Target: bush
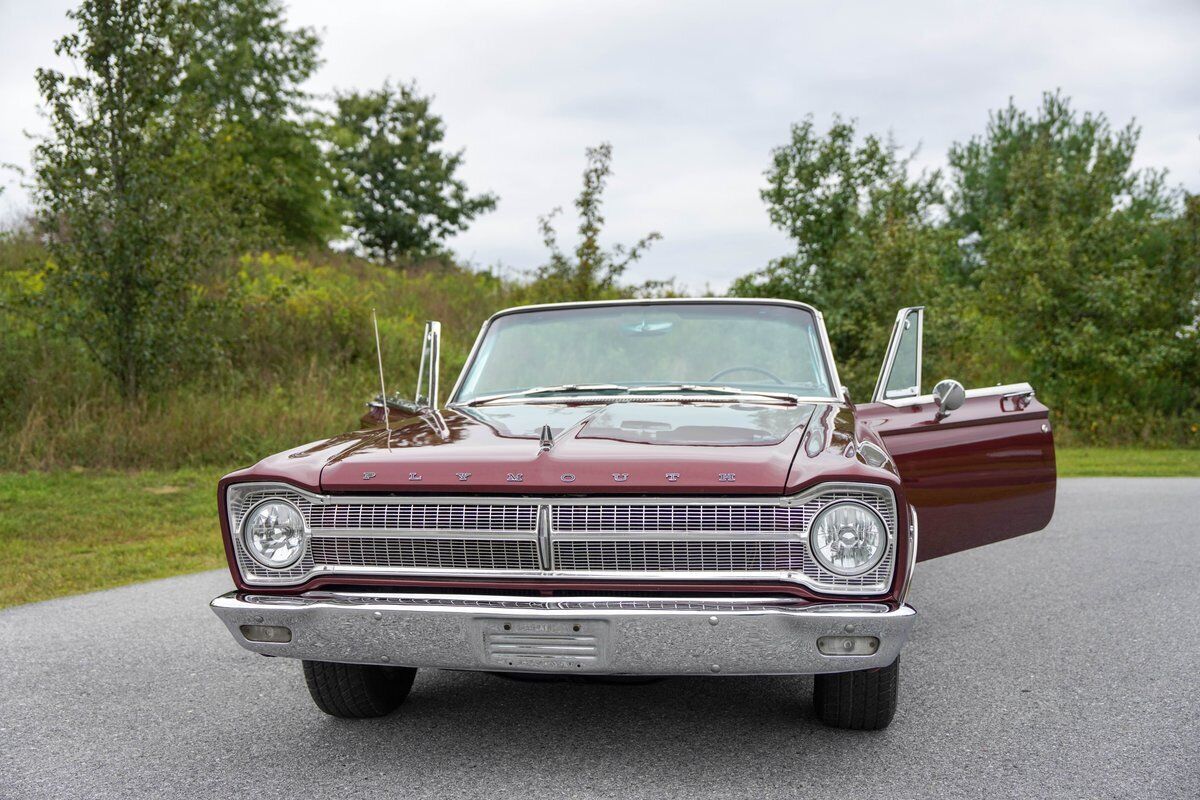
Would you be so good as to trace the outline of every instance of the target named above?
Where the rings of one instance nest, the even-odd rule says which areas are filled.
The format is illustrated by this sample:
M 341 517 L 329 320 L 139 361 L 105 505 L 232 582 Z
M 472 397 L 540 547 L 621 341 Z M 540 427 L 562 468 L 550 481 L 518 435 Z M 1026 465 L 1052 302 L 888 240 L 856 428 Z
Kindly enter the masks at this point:
M 235 267 L 198 291 L 213 310 L 213 338 L 223 344 L 212 356 L 178 371 L 168 387 L 133 399 L 122 398 L 109 377 L 96 367 L 82 345 L 55 334 L 46 321 L 22 313 L 13 296 L 37 290 L 37 273 L 26 254 L 15 264 L 17 248 L 7 241 L 0 244 L 0 273 L 8 302 L 0 305 L 0 468 L 106 467 L 129 468 L 216 464 L 248 464 L 272 452 L 356 427 L 364 402 L 379 392 L 369 311 L 378 309 L 389 391 L 411 392 L 415 386 L 421 331 L 427 318 L 444 322 L 442 373 L 452 377 L 461 368 L 482 322 L 499 307 L 512 304 L 522 289 L 512 282 L 438 261 L 411 265 L 402 270 L 380 267 L 350 256 L 264 253 L 243 257 Z

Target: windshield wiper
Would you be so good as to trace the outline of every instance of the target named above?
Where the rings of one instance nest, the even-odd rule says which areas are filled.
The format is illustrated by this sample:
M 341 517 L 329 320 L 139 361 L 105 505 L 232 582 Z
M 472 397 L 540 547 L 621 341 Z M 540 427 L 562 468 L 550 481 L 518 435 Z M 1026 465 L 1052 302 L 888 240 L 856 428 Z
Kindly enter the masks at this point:
M 545 387 L 535 387 L 521 391 L 491 395 L 473 399 L 463 404 L 467 406 L 475 406 L 495 401 L 513 398 L 552 394 L 567 394 L 583 392 L 629 392 L 630 388 L 622 385 L 598 383 L 596 384 L 567 384 L 559 386 Z
M 787 400 L 799 404 L 799 398 L 794 394 L 783 392 L 752 390 L 745 390 L 734 387 L 724 386 L 712 386 L 700 384 L 689 384 L 682 383 L 652 386 L 640 386 L 633 388 L 630 392 L 670 393 L 675 392 L 683 392 L 735 396 L 764 397 Z
M 473 399 L 462 404 L 466 406 L 474 406 L 513 398 L 560 394 L 611 392 L 632 395 L 639 394 L 690 393 L 744 397 L 763 397 L 788 401 L 794 404 L 799 404 L 799 399 L 796 395 L 784 392 L 745 390 L 734 387 L 683 383 L 647 386 L 641 385 L 634 387 L 612 384 L 596 383 L 598 384 L 568 384 L 550 387 L 535 387 L 521 391 L 491 395 Z

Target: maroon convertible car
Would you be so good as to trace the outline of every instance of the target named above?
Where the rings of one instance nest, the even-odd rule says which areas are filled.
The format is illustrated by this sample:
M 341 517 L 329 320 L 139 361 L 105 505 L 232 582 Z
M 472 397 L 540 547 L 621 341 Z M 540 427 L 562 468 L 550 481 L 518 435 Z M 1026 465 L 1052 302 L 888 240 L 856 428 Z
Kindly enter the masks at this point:
M 1056 467 L 1048 413 L 1027 383 L 970 389 L 944 379 L 923 395 L 921 364 L 923 308 L 900 310 L 871 402 L 854 403 L 841 385 L 821 314 L 807 305 L 786 301 L 697 299 L 549 305 L 502 310 L 485 324 L 444 408 L 438 401 L 440 324 L 427 324 L 415 402 L 381 395 L 363 417 L 363 429 L 275 455 L 219 481 L 219 503 L 224 542 L 236 589 L 211 603 L 238 643 L 260 654 L 300 658 L 310 694 L 323 712 L 342 717 L 381 716 L 399 707 L 420 668 L 614 676 L 814 674 L 815 713 L 828 725 L 859 729 L 882 729 L 892 720 L 897 698 L 900 652 L 916 617 L 906 600 L 916 562 L 1042 529 L 1055 508 Z

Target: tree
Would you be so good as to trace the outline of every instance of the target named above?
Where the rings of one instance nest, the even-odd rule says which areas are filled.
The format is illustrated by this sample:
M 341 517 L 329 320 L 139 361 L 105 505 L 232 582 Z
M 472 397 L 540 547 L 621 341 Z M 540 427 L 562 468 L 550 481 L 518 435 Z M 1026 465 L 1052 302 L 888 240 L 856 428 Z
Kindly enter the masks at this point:
M 278 0 L 86 0 L 69 15 L 79 29 L 58 41 L 55 52 L 76 63 L 72 75 L 48 68 L 36 73 L 51 131 L 35 148 L 35 199 L 52 258 L 41 300 L 51 325 L 83 341 L 128 397 L 182 365 L 214 356 L 216 345 L 201 317 L 207 306 L 197 280 L 240 246 L 324 243 L 338 231 L 338 214 L 329 201 L 330 175 L 299 87 L 316 67 L 318 39 L 308 29 L 288 30 Z
M 605 220 L 602 214 L 603 193 L 611 173 L 612 146 L 608 142 L 586 149 L 586 165 L 583 175 L 583 187 L 574 204 L 579 214 L 579 242 L 572 254 L 563 253 L 558 243 L 552 219 L 562 211 L 560 207 L 539 218 L 539 226 L 544 243 L 550 253 L 548 262 L 535 272 L 535 290 L 545 300 L 588 300 L 627 296 L 632 293 L 651 293 L 669 286 L 669 282 L 653 281 L 634 287 L 622 287 L 619 280 L 629 266 L 641 258 L 652 243 L 662 238 L 658 232 L 651 232 L 629 247 L 619 244 L 608 250 L 601 245 L 600 240 Z
M 440 147 L 446 135 L 442 118 L 431 111 L 432 98 L 420 95 L 415 85 L 385 85 L 380 90 L 363 93 L 349 92 L 336 96 L 336 113 L 331 134 L 331 159 L 335 167 L 337 191 L 349 209 L 349 227 L 360 248 L 371 256 L 386 262 L 399 258 L 427 255 L 437 252 L 448 237 L 465 230 L 478 215 L 494 209 L 498 199 L 492 194 L 471 195 L 464 181 L 455 176 L 463 162 L 463 151 L 446 152 Z
M 771 221 L 793 238 L 794 252 L 735 282 L 735 294 L 788 297 L 812 302 L 824 310 L 841 374 L 860 399 L 868 392 L 880 363 L 893 309 L 906 305 L 927 305 L 925 382 L 952 375 L 970 386 L 1029 379 L 1074 434 L 1098 441 L 1195 441 L 1190 420 L 1200 408 L 1200 324 L 1200 202 L 1169 186 L 1164 172 L 1133 169 L 1139 131 L 1133 123 L 1115 131 L 1103 114 L 1076 113 L 1062 94 L 1049 93 L 1034 114 L 1010 105 L 990 115 L 986 132 L 950 149 L 947 175 L 915 175 L 894 144 L 874 136 L 858 137 L 853 124 L 836 120 L 825 136 L 814 131 L 811 119 L 793 127 L 790 143 L 774 151 L 763 196 Z
M 1165 172 L 1132 168 L 1140 131 L 1133 122 L 1115 131 L 1104 114 L 1077 113 L 1061 93 L 1047 93 L 1035 114 L 1010 105 L 990 115 L 986 133 L 951 148 L 949 156 L 953 188 L 949 222 L 963 232 L 971 246 L 964 264 L 978 290 L 978 307 L 994 319 L 1008 347 L 1027 368 L 1029 378 L 1079 423 L 1123 424 L 1155 414 L 1176 415 L 1200 405 L 1200 388 L 1194 378 L 1200 367 L 1200 349 L 1195 334 L 1197 300 L 1200 296 L 1200 251 L 1195 244 L 1195 218 L 1186 211 L 1182 191 L 1167 186 Z
M 214 152 L 213 159 L 227 166 L 220 176 L 226 181 L 219 191 L 236 212 L 237 224 L 251 244 L 323 245 L 341 233 L 338 203 L 332 202 L 333 174 L 321 147 L 322 127 L 309 106 L 310 98 L 301 87 L 320 64 L 318 35 L 310 28 L 288 28 L 283 5 L 277 0 L 192 0 L 186 18 L 174 26 L 175 47 L 186 56 L 178 92 L 204 107 L 203 129 L 197 132 Z
M 51 257 L 42 298 L 51 325 L 83 341 L 126 396 L 135 395 L 186 352 L 197 349 L 199 326 L 189 325 L 200 309 L 191 279 L 222 245 L 221 233 L 231 222 L 212 191 L 209 177 L 216 168 L 198 133 L 203 127 L 200 104 L 180 91 L 182 69 L 189 56 L 177 48 L 177 32 L 193 12 L 168 0 L 86 0 L 68 15 L 79 28 L 58 41 L 54 52 L 75 62 L 72 75 L 45 68 L 36 73 L 51 130 L 34 151 L 35 199 Z
M 939 173 L 910 177 L 910 158 L 901 155 L 897 144 L 873 135 L 859 136 L 854 122 L 836 118 L 825 134 L 819 133 L 811 118 L 792 127 L 790 143 L 774 150 L 763 195 L 771 222 L 794 241 L 794 253 L 772 261 L 764 270 L 740 278 L 731 288 L 734 295 L 794 298 L 812 303 L 824 312 L 834 350 L 838 355 L 840 376 L 858 399 L 870 396 L 895 310 L 904 305 L 935 305 L 946 293 L 943 283 L 953 271 L 955 236 L 934 225 L 944 199 Z

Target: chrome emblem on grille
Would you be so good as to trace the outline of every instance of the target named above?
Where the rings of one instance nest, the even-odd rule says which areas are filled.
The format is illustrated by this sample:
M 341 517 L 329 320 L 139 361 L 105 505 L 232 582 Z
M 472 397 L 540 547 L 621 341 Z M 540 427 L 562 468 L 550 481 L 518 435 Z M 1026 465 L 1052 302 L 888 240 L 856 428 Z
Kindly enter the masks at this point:
M 408 481 L 421 481 L 423 478 L 419 473 L 415 472 L 410 472 L 408 476 Z
M 718 482 L 736 482 L 736 473 L 729 473 L 718 473 Z
M 572 483 L 576 480 L 576 476 L 571 473 L 566 473 L 560 476 L 560 480 L 565 483 Z
M 464 482 L 468 480 L 472 473 L 468 472 L 458 472 L 454 474 L 460 482 Z
M 524 478 L 522 473 L 507 473 L 506 478 L 506 482 L 523 482 Z
M 629 473 L 612 473 L 612 477 L 615 482 L 623 482 L 627 481 L 629 477 Z
M 669 472 L 665 474 L 665 476 L 667 481 L 672 482 L 677 482 L 680 476 L 680 473 L 674 472 Z
M 362 480 L 369 480 L 375 478 L 377 473 L 368 471 L 362 473 Z

